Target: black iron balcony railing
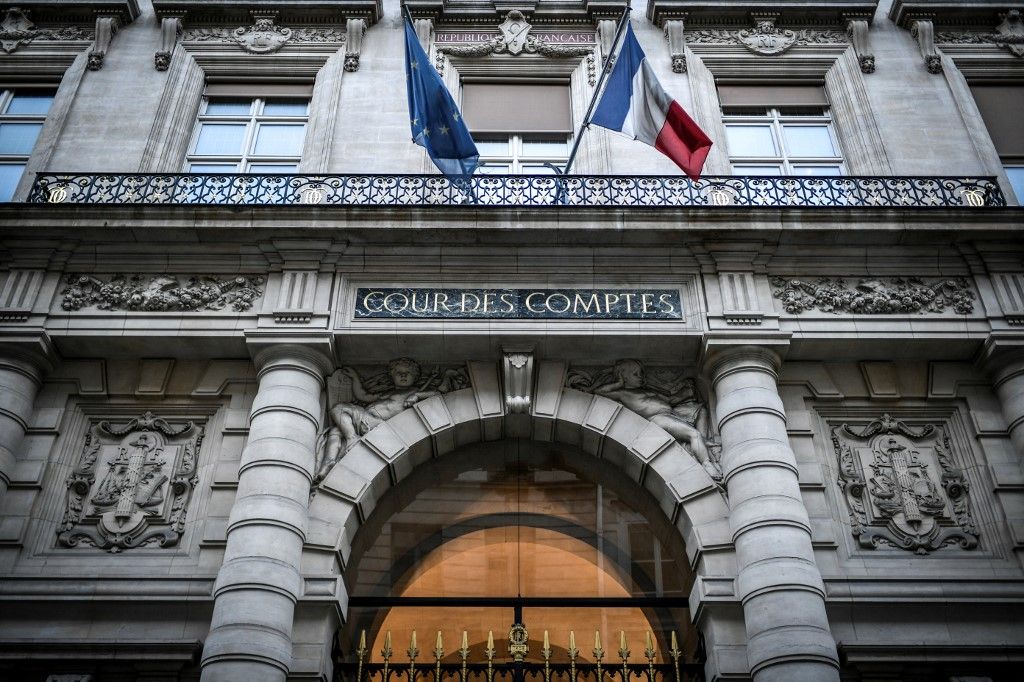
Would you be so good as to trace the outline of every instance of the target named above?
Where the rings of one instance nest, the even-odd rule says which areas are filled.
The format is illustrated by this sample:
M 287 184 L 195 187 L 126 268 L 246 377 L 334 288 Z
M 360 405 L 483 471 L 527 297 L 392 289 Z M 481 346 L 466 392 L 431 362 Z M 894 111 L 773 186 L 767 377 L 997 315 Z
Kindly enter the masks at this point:
M 38 174 L 28 201 L 34 203 L 198 205 L 286 205 L 450 207 L 541 207 L 556 206 L 625 208 L 630 207 L 660 208 L 706 206 L 788 207 L 986 207 L 1007 205 L 1005 199 L 993 177 L 773 177 L 733 176 L 705 177 L 695 182 L 681 176 L 511 176 L 481 175 L 464 184 L 454 183 L 439 175 L 361 175 L 59 174 Z

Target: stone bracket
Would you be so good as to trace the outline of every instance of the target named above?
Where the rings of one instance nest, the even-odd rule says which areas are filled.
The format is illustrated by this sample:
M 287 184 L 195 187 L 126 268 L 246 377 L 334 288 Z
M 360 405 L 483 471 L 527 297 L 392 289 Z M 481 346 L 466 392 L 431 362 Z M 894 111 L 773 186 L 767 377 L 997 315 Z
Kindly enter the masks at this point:
M 89 70 L 98 70 L 102 68 L 106 53 L 109 49 L 111 42 L 122 24 L 119 16 L 115 14 L 108 15 L 102 14 L 96 18 L 95 35 L 93 50 L 89 52 L 87 66 Z
M 528 348 L 503 348 L 502 365 L 502 380 L 506 412 L 510 414 L 521 413 L 529 414 L 532 406 L 534 391 L 534 352 L 532 347 Z
M 184 12 L 181 15 L 161 17 L 161 45 L 160 50 L 155 53 L 155 68 L 159 71 L 167 71 L 170 65 L 172 54 L 183 29 L 183 24 Z
M 361 45 L 363 36 L 366 28 L 366 18 L 347 18 L 346 27 L 346 46 L 344 66 L 345 71 L 350 72 L 358 71 L 360 60 Z
M 911 34 L 917 41 L 921 54 L 925 61 L 926 68 L 929 73 L 938 74 L 942 72 L 941 56 L 935 46 L 934 37 L 934 25 L 932 19 L 922 17 L 913 19 L 911 25 Z
M 664 31 L 668 41 L 670 55 L 672 62 L 672 69 L 674 73 L 686 73 L 687 69 L 685 50 L 685 14 L 678 18 L 664 21 Z
M 853 15 L 845 17 L 847 21 L 846 31 L 858 60 L 862 74 L 869 74 L 875 72 L 875 58 L 870 46 L 869 37 L 869 17 Z

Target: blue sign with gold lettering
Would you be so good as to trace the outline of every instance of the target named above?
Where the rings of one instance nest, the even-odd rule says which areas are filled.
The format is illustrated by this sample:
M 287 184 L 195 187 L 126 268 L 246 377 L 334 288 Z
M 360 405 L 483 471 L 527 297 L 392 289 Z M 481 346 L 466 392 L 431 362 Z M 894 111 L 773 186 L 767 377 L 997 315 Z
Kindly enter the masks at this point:
M 356 294 L 355 319 L 577 319 L 624 320 L 683 320 L 683 314 L 679 291 L 675 289 L 472 289 L 450 288 L 358 288 Z

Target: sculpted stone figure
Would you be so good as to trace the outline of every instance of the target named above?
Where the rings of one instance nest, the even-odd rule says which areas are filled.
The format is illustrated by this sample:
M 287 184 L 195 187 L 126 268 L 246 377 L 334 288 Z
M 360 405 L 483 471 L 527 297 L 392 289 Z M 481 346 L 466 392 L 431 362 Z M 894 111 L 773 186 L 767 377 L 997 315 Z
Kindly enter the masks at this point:
M 468 378 L 463 370 L 451 369 L 437 370 L 423 379 L 420 364 L 409 358 L 398 358 L 389 363 L 387 371 L 364 380 L 352 367 L 344 367 L 334 373 L 328 382 L 331 425 L 321 436 L 318 446 L 318 465 L 313 484 L 318 485 L 342 457 L 364 435 L 378 425 L 423 400 L 468 385 Z M 340 399 L 342 377 L 346 377 L 351 383 L 351 401 Z
M 701 399 L 694 380 L 690 378 L 679 378 L 663 381 L 648 378 L 642 364 L 638 360 L 625 359 L 619 361 L 610 369 L 590 377 L 586 372 L 574 371 L 569 374 L 569 383 L 571 387 L 607 397 L 618 402 L 664 429 L 692 453 L 712 478 L 717 481 L 722 480 L 722 473 L 710 446 L 709 412 L 707 406 Z

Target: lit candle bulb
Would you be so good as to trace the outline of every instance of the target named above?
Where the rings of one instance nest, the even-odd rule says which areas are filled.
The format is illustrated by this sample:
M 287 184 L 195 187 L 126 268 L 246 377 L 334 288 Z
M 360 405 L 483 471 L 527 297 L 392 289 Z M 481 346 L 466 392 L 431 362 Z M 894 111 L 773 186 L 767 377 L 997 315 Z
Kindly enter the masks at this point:
M 620 630 L 620 649 L 625 650 L 626 648 L 626 637 L 624 631 Z
M 441 650 L 442 648 L 442 635 L 441 630 L 437 631 L 436 642 L 436 649 Z
M 386 651 L 390 651 L 392 648 L 392 639 L 391 632 L 389 629 L 386 633 L 384 648 Z
M 468 638 L 467 631 L 464 630 L 462 634 L 462 644 L 461 648 L 465 650 L 468 650 Z
M 595 641 L 594 648 L 596 649 L 600 649 L 601 647 L 601 642 L 600 631 L 596 630 L 595 631 Z
M 411 646 L 410 648 L 414 650 L 417 648 L 417 641 L 416 632 L 417 631 L 413 630 L 411 636 Z
M 550 648 L 549 641 L 549 635 L 547 630 L 545 630 L 544 633 L 543 641 L 543 645 L 544 649 L 548 649 Z
M 488 634 L 488 638 L 487 645 L 488 649 L 494 649 L 493 631 L 489 630 Z
M 572 649 L 576 649 L 576 645 L 574 631 L 570 631 L 569 636 L 569 648 Z

